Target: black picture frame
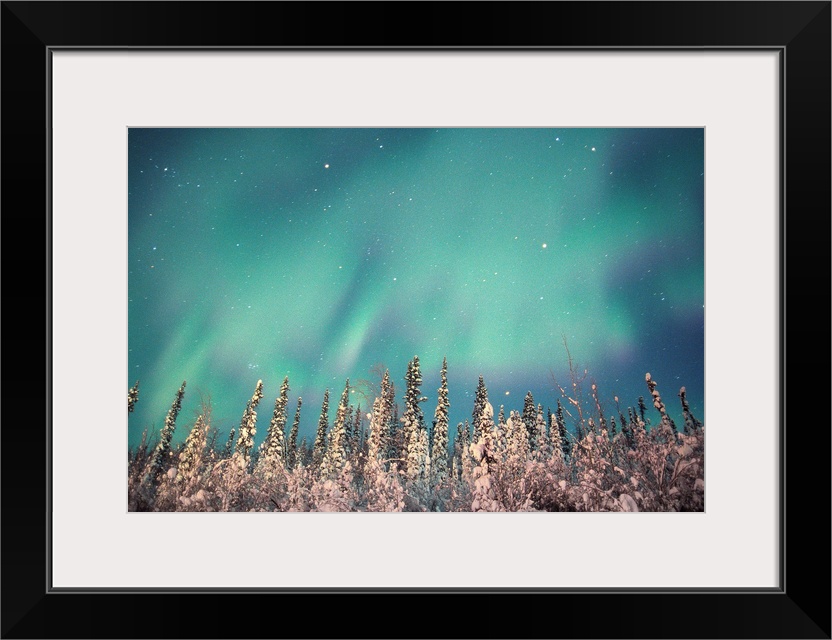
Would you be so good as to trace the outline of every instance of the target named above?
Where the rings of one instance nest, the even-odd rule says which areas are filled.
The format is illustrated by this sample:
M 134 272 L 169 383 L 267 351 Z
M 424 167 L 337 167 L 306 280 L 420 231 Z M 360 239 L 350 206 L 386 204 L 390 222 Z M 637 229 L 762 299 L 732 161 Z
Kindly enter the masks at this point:
M 2 638 L 196 637 L 211 638 L 287 635 L 289 619 L 310 637 L 453 637 L 830 638 L 830 475 L 829 380 L 817 380 L 815 357 L 825 366 L 830 319 L 830 2 L 750 2 L 493 2 L 483 3 L 117 2 L 2 2 L 2 281 L 3 323 L 1 448 L 2 532 L 2 629 Z M 52 412 L 50 361 L 50 262 L 49 121 L 50 52 L 64 47 L 83 48 L 387 48 L 600 48 L 616 50 L 687 48 L 702 50 L 765 49 L 779 51 L 781 79 L 780 365 L 781 534 L 780 587 L 772 590 L 604 590 L 544 591 L 403 589 L 392 591 L 353 590 L 259 591 L 57 591 L 51 588 L 48 554 L 51 473 L 50 434 Z M 611 535 L 610 550 L 625 544 L 684 562 L 678 546 L 664 540 L 618 541 Z M 175 563 L 161 543 L 148 557 Z M 443 624 L 430 619 L 434 605 L 451 619 Z M 787 292 L 792 293 L 793 313 L 787 314 Z M 808 280 L 815 294 L 804 298 Z M 749 399 L 749 419 L 753 419 L 753 399 Z M 386 28 L 377 29 L 379 13 Z M 286 541 L 297 549 L 303 541 Z

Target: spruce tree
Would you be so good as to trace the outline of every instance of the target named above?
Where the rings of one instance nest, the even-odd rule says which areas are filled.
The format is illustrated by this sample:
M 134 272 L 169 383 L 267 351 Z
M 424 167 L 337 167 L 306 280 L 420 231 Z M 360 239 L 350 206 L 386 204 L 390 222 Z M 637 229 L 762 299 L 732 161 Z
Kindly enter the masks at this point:
M 621 427 L 622 433 L 626 434 L 628 422 L 623 413 L 622 413 L 619 408 L 619 419 Z
M 312 462 L 312 454 L 308 442 L 307 436 L 304 436 L 299 446 L 297 454 L 296 467 L 307 466 Z
M 678 395 L 680 398 L 683 411 L 684 423 L 684 432 L 687 434 L 691 434 L 696 433 L 702 430 L 702 423 L 691 413 L 686 394 L 686 388 L 682 386 Z
M 441 382 L 438 392 L 438 399 L 435 414 L 431 460 L 432 458 L 431 470 L 434 483 L 442 483 L 447 476 L 448 418 L 449 405 L 447 382 L 447 361 L 444 357 L 440 376 Z
M 409 395 L 411 392 L 413 373 L 413 362 L 412 360 L 407 363 L 407 369 L 405 379 L 404 413 L 401 418 L 401 425 L 403 445 L 402 457 L 405 458 L 405 462 L 401 465 L 402 470 L 406 470 L 407 460 L 410 448 L 411 432 L 415 428 L 408 416 L 408 409 L 410 405 Z
M 385 370 L 381 384 L 380 396 L 374 399 L 370 423 L 370 430 L 368 446 L 368 461 L 378 461 L 387 456 L 388 434 L 391 407 L 389 401 L 389 371 Z
M 405 469 L 407 477 L 412 481 L 418 480 L 425 466 L 424 458 L 427 454 L 427 440 L 422 433 L 425 429 L 423 413 L 419 405 L 426 400 L 421 394 L 420 390 L 422 379 L 418 355 L 408 364 L 408 372 L 405 378 L 406 383 L 405 398 L 405 411 L 402 417 L 406 447 L 406 456 Z
M 240 422 L 239 432 L 235 446 L 234 458 L 236 457 L 239 465 L 243 470 L 248 469 L 251 463 L 251 453 L 253 448 L 256 431 L 256 426 L 257 414 L 256 409 L 260 401 L 263 397 L 263 385 L 262 380 L 258 380 L 253 396 L 248 402 Z
M 507 449 L 506 454 L 506 465 L 514 469 L 519 472 L 523 469 L 530 454 L 529 439 L 525 423 L 519 414 L 515 411 L 511 411 L 506 428 Z
M 185 444 L 179 456 L 177 475 L 175 480 L 177 484 L 188 486 L 198 482 L 207 438 L 208 420 L 208 414 L 205 412 L 197 417 L 195 423 L 186 439 Z
M 298 397 L 296 410 L 292 427 L 290 432 L 287 453 L 287 468 L 290 470 L 295 468 L 299 459 L 298 452 L 298 438 L 300 415 L 302 403 L 302 398 Z
M 555 416 L 551 411 L 547 409 L 547 413 L 549 425 L 549 436 L 552 452 L 552 456 L 556 459 L 562 459 L 564 455 L 563 446 L 560 430 Z
M 183 381 L 167 414 L 165 420 L 164 425 L 161 431 L 160 440 L 150 461 L 150 467 L 145 479 L 151 483 L 155 483 L 159 478 L 163 471 L 170 464 L 171 447 L 171 443 L 176 424 L 176 419 L 181 408 L 182 399 L 185 391 L 186 382 Z
M 230 458 L 233 452 L 236 431 L 233 426 L 230 430 L 229 435 L 223 453 L 222 457 L 225 459 Z
M 676 429 L 674 421 L 670 417 L 666 410 L 665 406 L 657 389 L 657 382 L 652 378 L 649 372 L 645 376 L 646 383 L 651 394 L 654 406 L 659 412 L 661 417 L 660 424 L 666 432 L 665 436 L 675 440 L 676 434 Z
M 562 452 L 564 458 L 568 458 L 571 453 L 571 447 L 565 425 L 563 409 L 559 398 L 557 401 L 557 408 L 555 414 L 555 419 L 560 438 Z
M 363 437 L 363 430 L 361 409 L 361 405 L 359 404 L 356 409 L 354 416 L 354 420 L 352 430 L 352 439 L 350 445 L 351 452 L 355 454 L 361 450 Z
M 321 476 L 325 478 L 333 478 L 338 476 L 346 463 L 346 429 L 348 421 L 349 380 L 347 379 L 338 407 L 327 447 L 321 467 Z
M 278 470 L 284 466 L 286 457 L 285 444 L 285 428 L 287 421 L 287 416 L 289 381 L 287 375 L 281 386 L 280 394 L 276 399 L 272 416 L 265 440 L 261 446 L 257 467 L 258 472 L 262 473 L 265 480 L 269 481 L 274 477 Z
M 476 444 L 482 439 L 490 438 L 493 427 L 493 409 L 488 400 L 487 389 L 484 383 L 482 375 L 480 376 L 475 396 L 475 404 L 473 413 L 476 417 L 473 423 L 474 435 L 472 444 Z
M 496 493 L 492 481 L 492 477 L 499 464 L 499 459 L 493 434 L 493 408 L 486 398 L 484 407 L 480 415 L 479 438 L 469 447 L 473 459 L 478 465 L 472 470 L 473 488 L 473 494 L 472 511 L 495 511 L 504 510 L 496 497 Z
M 398 466 L 401 470 L 404 464 L 400 461 L 404 459 L 404 447 L 402 443 L 402 433 L 401 424 L 398 419 L 398 404 L 395 403 L 392 416 L 388 425 L 387 434 L 387 441 L 386 458 L 391 461 L 398 460 Z
M 496 446 L 501 456 L 505 455 L 506 445 L 506 423 L 507 425 L 504 406 L 500 405 L 497 424 L 497 441 Z
M 139 381 L 137 380 L 135 384 L 128 390 L 128 412 L 131 413 L 134 411 L 134 405 L 138 402 Z
M 319 471 L 324 459 L 326 449 L 327 439 L 329 401 L 329 390 L 326 388 L 320 415 L 316 436 L 313 447 L 312 458 L 312 465 L 315 470 Z
M 471 463 L 472 462 L 469 449 L 471 438 L 470 426 L 467 420 L 463 423 L 458 423 L 454 444 L 454 459 L 461 475 L 462 480 L 467 481 L 470 477 L 470 473 L 472 468 Z
M 487 401 L 487 391 L 484 383 L 483 376 L 479 376 L 478 383 L 475 394 L 474 407 L 473 406 L 471 425 L 473 425 L 475 434 L 474 441 L 478 440 L 476 435 L 480 424 L 480 417 Z
M 419 465 L 419 479 L 422 480 L 428 481 L 430 477 L 431 461 L 429 446 L 427 428 L 422 428 L 419 432 L 419 437 L 417 445 L 417 449 Z
M 353 432 L 353 426 L 355 409 L 352 405 L 348 405 L 345 419 L 344 438 L 344 446 L 348 456 L 352 450 Z
M 535 426 L 536 443 L 535 450 L 535 454 L 537 459 L 541 461 L 550 458 L 550 446 L 549 439 L 546 432 L 546 427 L 543 415 L 542 405 L 538 405 L 537 412 L 537 416 Z
M 528 437 L 529 446 L 530 450 L 535 450 L 537 443 L 536 425 L 537 411 L 536 413 L 533 397 L 531 391 L 528 391 L 525 397 L 522 418 Z

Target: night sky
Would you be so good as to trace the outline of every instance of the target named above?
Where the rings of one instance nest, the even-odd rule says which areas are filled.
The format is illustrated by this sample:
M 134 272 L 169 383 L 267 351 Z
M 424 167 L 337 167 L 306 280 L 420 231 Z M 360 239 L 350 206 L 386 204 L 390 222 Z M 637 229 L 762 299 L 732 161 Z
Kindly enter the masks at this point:
M 700 129 L 430 129 L 129 129 L 128 364 L 126 387 L 140 380 L 140 399 L 128 421 L 129 445 L 136 445 L 145 426 L 159 431 L 181 381 L 188 381 L 174 441 L 184 440 L 202 396 L 212 399 L 214 425 L 226 435 L 238 422 L 259 378 L 264 382 L 256 442 L 263 440 L 284 375 L 290 378 L 290 421 L 297 396 L 303 396 L 301 436 L 313 437 L 325 388 L 332 394 L 330 420 L 347 377 L 355 384 L 378 362 L 389 368 L 401 405 L 407 361 L 418 354 L 422 368 L 425 421 L 432 420 L 443 356 L 447 356 L 451 428 L 471 415 L 478 375 L 483 375 L 493 407 L 522 410 L 525 392 L 532 391 L 536 402 L 554 408 L 558 394 L 550 381 L 570 382 L 563 336 L 578 367 L 588 369 L 585 396 L 594 380 L 608 412 L 617 394 L 624 408 L 649 395 L 643 377 L 649 370 L 680 428 L 677 392 L 685 385 L 693 412 L 704 421 L 704 131 Z

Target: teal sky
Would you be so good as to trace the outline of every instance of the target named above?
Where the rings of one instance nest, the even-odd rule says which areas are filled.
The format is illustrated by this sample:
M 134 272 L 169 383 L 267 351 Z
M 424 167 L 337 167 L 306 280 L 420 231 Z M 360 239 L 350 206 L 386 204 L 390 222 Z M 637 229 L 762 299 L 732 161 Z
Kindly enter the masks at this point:
M 649 370 L 676 417 L 679 386 L 686 385 L 693 412 L 704 419 L 704 131 L 700 129 L 129 129 L 128 348 L 127 386 L 140 380 L 140 399 L 128 422 L 129 444 L 137 443 L 145 426 L 159 429 L 182 380 L 188 382 L 175 440 L 184 439 L 202 395 L 212 400 L 214 425 L 225 433 L 237 424 L 258 379 L 265 383 L 256 441 L 263 439 L 283 377 L 289 375 L 291 417 L 297 396 L 304 396 L 300 435 L 313 436 L 325 388 L 338 397 L 346 379 L 365 379 L 376 362 L 389 368 L 401 402 L 407 362 L 418 353 L 422 366 L 425 419 L 432 419 L 443 356 L 447 356 L 452 424 L 470 417 L 478 376 L 483 374 L 493 406 L 521 410 L 525 393 L 531 389 L 536 402 L 553 407 L 557 396 L 550 375 L 565 384 L 569 379 L 562 334 L 576 362 L 596 381 L 608 411 L 616 394 L 625 408 L 647 393 L 643 375 Z

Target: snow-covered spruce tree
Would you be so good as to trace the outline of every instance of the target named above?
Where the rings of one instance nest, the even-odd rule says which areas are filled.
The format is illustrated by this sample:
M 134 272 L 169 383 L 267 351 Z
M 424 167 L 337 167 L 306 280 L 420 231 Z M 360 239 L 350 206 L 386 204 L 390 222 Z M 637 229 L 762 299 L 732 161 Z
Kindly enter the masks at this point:
M 210 425 L 210 405 L 205 405 L 202 412 L 198 417 L 179 456 L 179 465 L 176 478 L 177 494 L 176 510 L 193 511 L 205 511 L 209 497 L 205 489 L 208 474 L 216 459 L 215 452 L 207 447 L 208 433 L 214 431 Z
M 474 432 L 480 435 L 476 442 L 470 445 L 471 456 L 477 465 L 472 471 L 473 489 L 472 511 L 504 511 L 505 509 L 497 498 L 496 488 L 494 486 L 495 474 L 498 470 L 498 459 L 493 430 L 493 409 L 487 398 L 487 394 L 483 396 L 484 405 L 480 415 L 480 421 L 479 428 Z
M 645 377 L 647 385 L 652 397 L 654 406 L 659 412 L 661 416 L 660 426 L 664 427 L 666 437 L 671 438 L 675 441 L 676 430 L 674 422 L 668 415 L 664 404 L 661 399 L 660 395 L 656 388 L 658 384 L 652 378 L 650 373 L 648 372 Z
M 296 463 L 296 468 L 301 466 L 306 467 L 312 466 L 312 453 L 306 436 L 304 436 L 301 441 L 298 448 Z
M 262 444 L 256 468 L 257 473 L 261 475 L 266 482 L 271 482 L 284 467 L 286 455 L 285 446 L 285 428 L 288 418 L 287 414 L 289 383 L 288 376 L 286 376 L 281 387 L 280 394 L 276 399 L 272 416 L 265 440 Z
M 416 431 L 412 422 L 408 417 L 409 399 L 410 390 L 412 386 L 413 368 L 413 361 L 408 361 L 405 380 L 404 412 L 400 419 L 401 427 L 401 457 L 404 460 L 398 465 L 407 476 L 407 462 L 410 454 L 411 442 L 411 432 Z
M 362 421 L 361 404 L 359 403 L 356 408 L 353 415 L 352 424 L 351 435 L 349 443 L 349 450 L 351 455 L 356 455 L 360 451 L 362 443 Z
M 364 476 L 366 491 L 366 510 L 371 511 L 402 511 L 404 507 L 404 493 L 400 480 L 396 462 L 392 462 L 389 473 L 386 469 L 385 459 L 387 458 L 389 445 L 389 432 L 394 406 L 394 401 L 391 395 L 392 387 L 387 369 L 382 376 L 380 395 L 373 400 L 373 410 L 369 417 L 370 421 L 367 456 L 364 468 Z
M 321 466 L 321 479 L 337 478 L 344 467 L 347 458 L 346 449 L 346 429 L 348 421 L 349 379 L 347 379 L 336 413 L 327 448 L 324 454 Z
M 702 511 L 704 507 L 704 425 L 692 415 L 687 403 L 685 387 L 681 387 L 679 394 L 685 416 L 685 433 L 678 436 L 682 444 L 676 450 L 679 457 L 674 467 L 673 473 L 677 479 L 676 485 L 681 491 L 676 495 L 677 501 L 677 510 L 684 511 Z
M 507 423 L 505 413 L 504 405 L 500 405 L 495 432 L 495 445 L 497 449 L 499 458 L 503 461 L 505 459 L 506 447 L 506 425 Z
M 385 471 L 379 462 L 368 461 L 366 468 L 370 471 L 365 471 L 365 480 L 367 488 L 366 495 L 366 510 L 372 512 L 402 512 L 405 508 L 405 494 L 400 474 L 396 462 L 391 463 L 389 471 Z
M 512 499 L 500 497 L 506 505 L 511 505 L 514 510 L 526 510 L 531 508 L 543 511 L 570 511 L 570 494 L 575 492 L 568 486 L 572 474 L 564 461 L 560 432 L 555 414 L 548 410 L 545 419 L 542 406 L 538 404 L 538 414 L 535 430 L 538 435 L 537 447 L 531 454 L 531 462 L 526 463 L 526 470 L 518 492 L 513 486 L 508 492 Z M 515 461 L 509 468 L 517 466 Z
M 638 415 L 634 407 L 628 407 L 628 417 L 627 428 L 625 431 L 628 443 L 631 448 L 635 447 L 635 433 L 640 424 L 643 426 L 644 422 L 639 420 Z
M 139 383 L 138 379 L 135 384 L 128 390 L 128 412 L 131 413 L 134 411 L 134 405 L 138 402 Z
M 233 452 L 236 431 L 234 427 L 232 427 L 229 432 L 229 436 L 226 442 L 222 457 L 224 459 L 230 458 Z
M 423 413 L 419 405 L 427 399 L 421 395 L 420 389 L 422 381 L 418 356 L 414 356 L 408 367 L 408 372 L 405 378 L 406 383 L 405 398 L 405 410 L 402 418 L 403 430 L 406 440 L 406 456 L 405 469 L 406 477 L 411 481 L 418 481 L 425 466 L 424 456 L 427 456 L 426 443 L 427 439 L 422 437 L 422 433 L 425 429 Z
M 532 452 L 536 447 L 537 442 L 536 425 L 537 414 L 533 398 L 531 391 L 528 391 L 524 399 L 524 406 L 522 416 L 522 420 L 525 426 L 528 438 L 529 448 Z
M 207 511 L 247 511 L 255 509 L 262 496 L 250 473 L 253 462 L 252 453 L 256 432 L 257 408 L 263 397 L 263 380 L 258 380 L 255 390 L 242 415 L 233 452 L 228 458 L 223 458 L 215 464 L 207 479 Z
M 473 425 L 474 429 L 473 440 L 471 444 L 475 444 L 484 439 L 489 438 L 493 439 L 494 434 L 493 407 L 489 404 L 487 389 L 484 383 L 482 375 L 480 376 L 475 396 L 475 407 L 474 411 L 478 416 L 477 421 Z M 488 407 L 488 416 L 486 411 Z
M 550 444 L 542 411 L 542 406 L 538 405 L 536 421 L 535 425 L 536 445 L 534 450 L 535 458 L 539 461 L 547 460 L 551 457 Z
M 485 406 L 487 395 L 487 391 L 484 382 L 483 376 L 479 376 L 478 383 L 475 393 L 474 405 L 472 413 L 472 419 L 471 424 L 474 430 L 473 440 L 474 444 L 479 438 L 479 431 L 480 419 Z
M 404 458 L 406 454 L 406 443 L 404 439 L 403 431 L 399 416 L 399 407 L 394 398 L 390 402 L 391 409 L 390 420 L 387 430 L 387 453 L 386 455 L 388 460 L 397 462 L 397 468 L 402 468 L 404 463 Z M 390 389 L 394 388 L 393 382 Z
M 528 432 L 521 416 L 515 411 L 511 411 L 506 427 L 507 450 L 506 455 L 506 466 L 512 465 L 518 469 L 524 468 L 530 454 Z
M 474 437 L 472 445 L 482 440 L 487 440 L 491 441 L 491 448 L 496 451 L 495 426 L 493 418 L 494 414 L 493 408 L 488 399 L 487 389 L 483 383 L 481 393 L 482 409 L 479 414 L 479 422 L 474 429 Z
M 628 424 L 628 422 L 623 413 L 621 409 L 619 400 L 618 396 L 615 396 L 615 400 L 619 417 L 619 423 L 621 428 L 621 432 L 626 435 Z
M 316 472 L 319 472 L 324 459 L 327 442 L 328 419 L 329 403 L 329 390 L 326 389 L 323 401 L 313 448 L 312 457 L 312 465 Z
M 530 506 L 528 491 L 525 478 L 527 462 L 530 456 L 527 430 L 520 414 L 512 410 L 506 423 L 506 445 L 505 458 L 497 471 L 497 478 L 493 480 L 493 486 L 496 498 L 505 510 L 512 511 L 528 510 Z
M 431 457 L 432 461 L 431 468 L 432 484 L 443 483 L 447 476 L 448 440 L 448 413 L 450 404 L 448 399 L 447 376 L 447 359 L 444 357 L 440 376 L 441 382 L 438 391 L 438 398 L 434 418 L 433 443 Z
M 161 433 L 159 442 L 150 460 L 145 477 L 146 484 L 153 485 L 157 482 L 162 474 L 170 465 L 172 461 L 170 458 L 171 450 L 171 443 L 176 424 L 176 420 L 181 407 L 182 400 L 185 390 L 186 382 L 183 381 L 167 414 L 165 420 Z
M 678 394 L 680 398 L 683 411 L 684 421 L 684 433 L 689 434 L 696 433 L 702 429 L 702 424 L 690 411 L 689 405 L 687 401 L 686 393 L 686 389 L 683 385 Z
M 559 434 L 564 460 L 568 459 L 571 453 L 571 445 L 565 425 L 565 422 L 563 414 L 563 408 L 559 398 L 557 401 L 557 408 L 555 414 L 555 420 Z
M 388 412 L 391 408 L 389 405 L 387 397 L 389 392 L 389 371 L 385 370 L 382 378 L 380 396 L 376 398 L 373 403 L 373 409 L 370 419 L 370 431 L 368 445 L 368 463 L 377 462 L 381 461 L 387 454 L 387 431 L 390 419 Z
M 175 480 L 180 489 L 183 496 L 191 495 L 197 489 L 201 480 L 201 474 L 210 419 L 210 407 L 206 407 L 196 420 L 186 439 L 184 446 L 179 455 L 177 473 Z
M 128 473 L 128 511 L 146 510 L 147 506 L 143 501 L 142 486 L 145 471 L 149 458 L 152 453 L 148 451 L 148 430 L 146 427 L 143 431 L 140 443 L 135 452 L 130 451 L 128 455 L 129 464 Z
M 257 414 L 256 409 L 260 401 L 263 397 L 263 385 L 262 380 L 258 380 L 253 396 L 248 402 L 242 417 L 233 457 L 240 469 L 245 470 L 249 468 L 251 461 L 251 452 L 254 444 L 254 440 L 256 433 L 256 426 Z
M 348 405 L 345 417 L 345 422 L 343 438 L 345 451 L 347 456 L 351 455 L 352 447 L 352 442 L 353 434 L 352 430 L 354 419 L 354 415 L 355 409 L 352 405 Z
M 671 422 L 665 419 L 666 411 L 662 411 L 663 404 L 656 388 L 656 383 L 648 374 L 645 378 L 656 408 L 662 416 L 660 425 L 647 431 L 645 421 L 641 420 L 639 412 L 631 411 L 631 418 L 628 430 L 632 439 L 632 447 L 626 451 L 627 468 L 632 489 L 631 496 L 640 511 L 701 511 L 704 504 L 703 451 L 701 434 L 677 433 Z M 627 505 L 618 497 L 623 509 Z
M 292 426 L 289 437 L 287 453 L 287 468 L 290 470 L 296 467 L 298 459 L 298 438 L 300 415 L 302 403 L 302 398 L 298 397 L 296 410 Z
M 649 424 L 645 417 L 646 411 L 646 407 L 643 395 L 638 397 L 638 411 L 640 416 L 640 420 L 644 425 Z
M 420 481 L 424 481 L 425 485 L 429 482 L 431 465 L 429 442 L 428 433 L 426 428 L 422 428 L 419 432 L 418 453 L 420 465 L 419 475 Z
M 471 437 L 470 426 L 467 420 L 463 423 L 458 423 L 454 443 L 454 463 L 458 470 L 460 480 L 466 483 L 470 480 L 473 463 L 470 454 L 469 447 L 471 443 Z
M 552 452 L 552 456 L 557 460 L 562 460 L 564 456 L 559 426 L 558 426 L 555 414 L 548 410 L 549 429 L 549 433 Z

